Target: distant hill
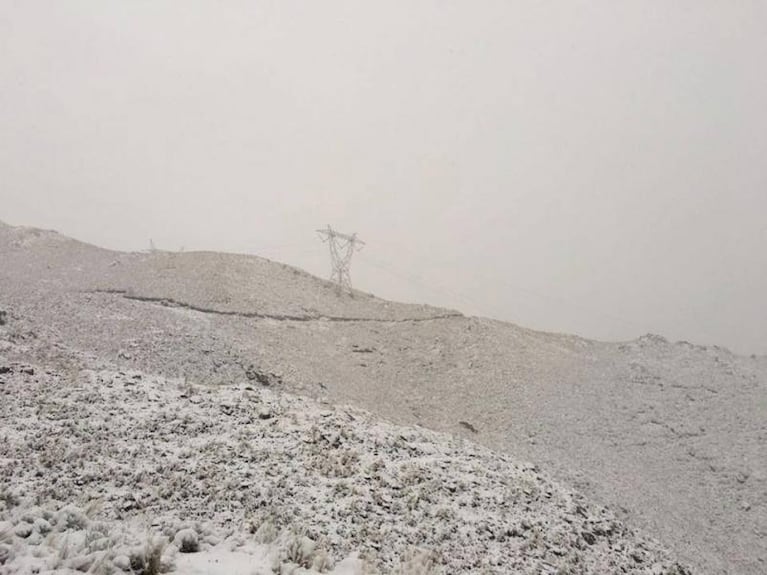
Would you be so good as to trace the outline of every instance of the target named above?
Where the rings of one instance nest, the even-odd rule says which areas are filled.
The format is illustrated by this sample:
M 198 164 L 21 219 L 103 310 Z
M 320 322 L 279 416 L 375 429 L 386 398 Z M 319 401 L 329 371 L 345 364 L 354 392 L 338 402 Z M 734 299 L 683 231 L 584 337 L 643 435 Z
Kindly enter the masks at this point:
M 0 228 L 0 244 L 6 268 L 15 270 L 14 281 L 55 281 L 61 289 L 124 292 L 131 297 L 150 300 L 156 299 L 205 310 L 244 315 L 299 319 L 331 318 L 336 319 L 414 320 L 461 315 L 457 312 L 429 306 L 388 302 L 361 291 L 341 292 L 331 282 L 317 278 L 299 269 L 255 256 L 206 252 L 176 252 L 124 253 L 107 250 L 71 239 L 54 232 L 30 228 L 13 227 L 3 224 Z

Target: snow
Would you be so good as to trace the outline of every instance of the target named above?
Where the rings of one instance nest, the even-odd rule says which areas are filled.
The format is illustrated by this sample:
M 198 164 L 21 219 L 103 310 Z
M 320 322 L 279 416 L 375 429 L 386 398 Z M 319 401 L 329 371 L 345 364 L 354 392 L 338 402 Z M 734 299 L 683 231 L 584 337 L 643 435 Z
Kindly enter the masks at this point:
M 530 464 L 521 464 L 470 442 L 419 428 L 395 426 L 351 406 L 331 407 L 284 392 L 244 383 L 211 388 L 135 371 L 97 369 L 84 365 L 65 374 L 52 368 L 0 359 L 9 369 L 0 388 L 3 412 L 0 476 L 4 487 L 0 518 L 4 523 L 0 573 L 114 569 L 128 561 L 132 568 L 155 559 L 162 569 L 190 573 L 290 573 L 379 571 L 385 573 L 411 568 L 433 573 L 533 573 L 545 568 L 575 566 L 592 573 L 621 565 L 636 573 L 679 570 L 661 545 L 628 529 L 607 509 L 590 504 L 578 494 L 552 481 Z
M 146 513 L 141 533 L 163 516 L 171 539 L 173 522 L 211 524 L 211 536 L 225 541 L 232 530 L 251 536 L 238 493 L 251 503 L 267 499 L 272 488 L 301 513 L 293 523 L 327 536 L 334 560 L 368 548 L 382 569 L 396 569 L 417 531 L 396 513 L 378 542 L 356 528 L 374 525 L 401 501 L 392 485 L 411 492 L 427 541 L 453 529 L 470 551 L 450 560 L 467 566 L 477 555 L 488 563 L 497 557 L 471 536 L 486 512 L 485 502 L 473 509 L 451 467 L 480 482 L 479 495 L 505 493 L 502 483 L 483 483 L 487 466 L 533 460 L 546 478 L 587 502 L 607 504 L 623 525 L 658 538 L 679 558 L 704 572 L 761 575 L 767 562 L 767 430 L 764 425 L 767 390 L 767 357 L 739 357 L 725 350 L 647 336 L 625 343 L 601 343 L 567 335 L 542 333 L 487 319 L 460 317 L 446 310 L 385 302 L 363 294 L 338 294 L 323 281 L 289 267 L 258 258 L 220 254 L 124 254 L 102 250 L 61 236 L 1 226 L 0 310 L 7 311 L 7 325 L 0 327 L 0 355 L 13 374 L 0 374 L 0 487 L 51 499 L 51 512 L 71 502 L 84 507 L 90 497 L 104 501 L 100 519 L 124 526 Z M 370 465 L 370 454 L 379 453 L 390 473 L 381 489 L 362 484 L 350 451 L 358 451 L 357 465 Z M 416 485 L 402 485 L 408 457 L 426 481 L 444 484 L 436 503 L 422 498 Z M 338 447 L 300 428 L 318 405 L 333 425 L 323 433 Z M 241 397 L 258 392 L 245 424 Z M 299 459 L 313 470 L 285 477 Z M 353 490 L 363 488 L 364 507 L 352 506 Z M 540 507 L 541 517 L 561 517 L 556 509 Z M 300 408 L 291 394 L 317 400 Z M 538 527 L 553 537 L 556 520 Z M 318 450 L 311 458 L 301 458 L 307 444 Z M 475 454 L 475 442 L 493 453 L 489 456 Z M 381 418 L 403 428 L 379 428 Z M 513 569 L 513 549 L 507 565 L 488 570 Z M 448 434 L 427 437 L 422 427 Z M 337 496 L 344 518 L 333 515 Z M 395 551 L 375 549 L 392 541 Z M 244 472 L 265 465 L 249 478 Z M 253 449 L 240 450 L 242 438 Z
M 205 552 L 181 555 L 176 561 L 176 570 L 181 573 L 192 575 L 253 575 L 272 574 L 270 557 L 263 553 L 249 553 L 216 548 Z

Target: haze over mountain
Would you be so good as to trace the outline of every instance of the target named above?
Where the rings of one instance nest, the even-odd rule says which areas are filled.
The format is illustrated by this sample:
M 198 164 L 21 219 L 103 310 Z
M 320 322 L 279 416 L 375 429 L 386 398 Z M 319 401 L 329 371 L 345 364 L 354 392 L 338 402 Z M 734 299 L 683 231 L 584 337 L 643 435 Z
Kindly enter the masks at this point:
M 0 276 L 0 575 L 176 572 L 211 575 L 535 574 L 764 575 L 767 571 L 767 78 L 767 2 L 603 0 L 548 2 L 389 0 L 385 2 L 249 0 L 206 2 L 70 0 L 66 2 L 0 0 Z M 327 248 L 316 233 L 327 225 L 360 236 L 366 247 L 353 255 L 351 294 L 328 282 Z
M 17 334 L 32 333 L 42 341 L 35 357 L 51 360 L 70 351 L 121 370 L 135 370 L 199 384 L 228 386 L 242 381 L 259 383 L 334 403 L 350 403 L 400 424 L 415 424 L 465 437 L 487 447 L 533 463 L 597 501 L 608 505 L 628 524 L 651 533 L 701 573 L 763 574 L 767 557 L 767 358 L 739 356 L 719 347 L 704 347 L 651 335 L 621 343 L 603 343 L 567 335 L 538 332 L 494 320 L 465 316 L 455 311 L 385 301 L 363 293 L 341 294 L 327 282 L 296 269 L 260 258 L 213 253 L 124 253 L 105 250 L 51 232 L 0 225 L 0 307 L 8 311 Z
M 99 245 L 122 250 L 146 249 L 151 237 L 159 248 L 251 253 L 294 264 L 324 278 L 329 264 L 313 230 L 329 224 L 360 234 L 369 246 L 354 257 L 354 280 L 363 290 L 401 301 L 426 302 L 541 329 L 615 341 L 651 332 L 696 343 L 721 345 L 740 353 L 767 353 L 767 268 L 765 262 L 767 195 L 767 63 L 766 6 L 764 2 L 597 0 L 586 2 L 437 2 L 433 0 L 392 0 L 377 4 L 330 0 L 321 3 L 272 0 L 211 2 L 18 2 L 0 1 L 0 202 L 6 222 L 52 228 Z

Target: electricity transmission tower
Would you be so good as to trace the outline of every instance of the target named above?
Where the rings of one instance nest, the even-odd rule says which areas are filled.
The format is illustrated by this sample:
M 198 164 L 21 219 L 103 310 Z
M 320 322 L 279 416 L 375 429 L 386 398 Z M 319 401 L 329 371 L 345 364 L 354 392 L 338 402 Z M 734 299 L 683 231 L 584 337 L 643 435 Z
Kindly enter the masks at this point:
M 316 231 L 321 235 L 322 241 L 328 243 L 330 251 L 332 267 L 331 277 L 331 281 L 335 282 L 341 289 L 351 290 L 350 265 L 353 253 L 361 248 L 365 243 L 357 238 L 356 234 L 349 235 L 338 232 L 334 230 L 328 225 L 326 229 Z

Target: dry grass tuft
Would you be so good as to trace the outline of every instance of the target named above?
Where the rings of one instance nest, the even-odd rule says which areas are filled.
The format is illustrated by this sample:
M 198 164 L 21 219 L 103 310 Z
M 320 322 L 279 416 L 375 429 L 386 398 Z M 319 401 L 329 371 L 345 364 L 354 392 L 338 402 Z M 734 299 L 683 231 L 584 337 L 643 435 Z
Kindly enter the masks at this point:
M 427 550 L 416 548 L 412 548 L 406 552 L 400 564 L 393 572 L 396 575 L 435 575 L 437 571 L 436 559 L 433 553 Z

